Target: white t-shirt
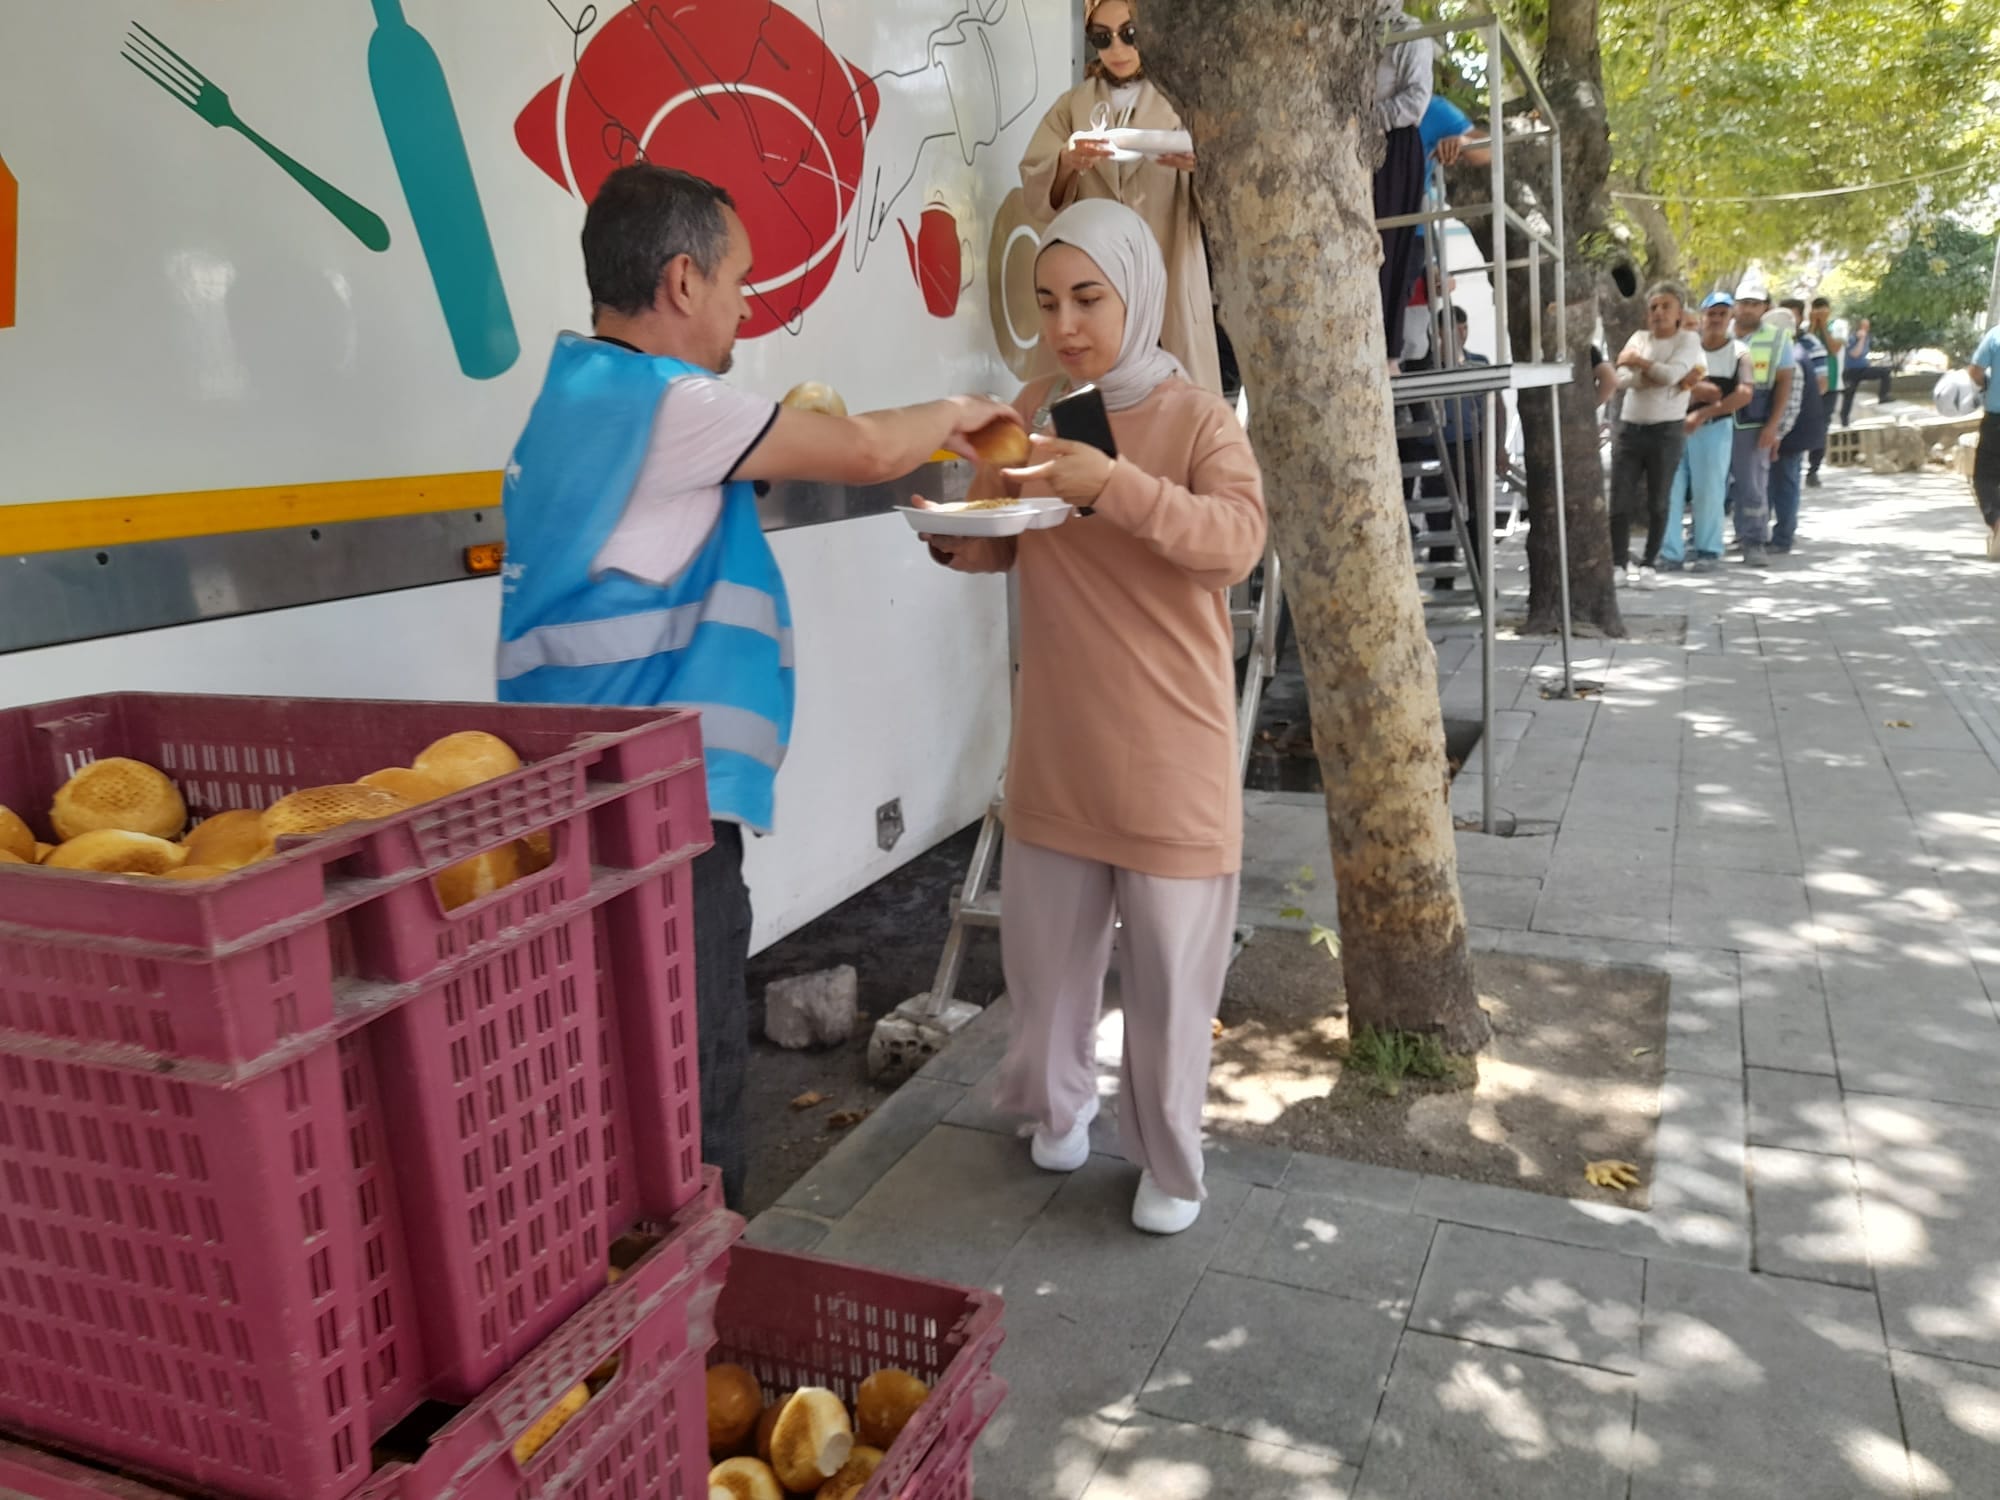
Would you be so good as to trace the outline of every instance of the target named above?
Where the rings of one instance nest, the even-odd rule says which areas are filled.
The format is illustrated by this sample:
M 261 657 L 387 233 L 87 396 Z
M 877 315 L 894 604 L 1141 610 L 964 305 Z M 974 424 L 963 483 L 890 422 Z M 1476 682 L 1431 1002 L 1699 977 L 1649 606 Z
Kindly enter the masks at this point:
M 1633 334 L 1625 347 L 1652 361 L 1655 369 L 1645 374 L 1627 367 L 1618 368 L 1618 383 L 1626 392 L 1619 415 L 1622 422 L 1644 425 L 1685 419 L 1689 394 L 1678 386 L 1681 379 L 1699 364 L 1705 364 L 1699 334 L 1679 329 L 1668 339 L 1655 339 L 1648 330 L 1642 329 Z
M 690 564 L 706 542 L 721 513 L 724 484 L 765 435 L 779 413 L 776 402 L 734 389 L 713 376 L 683 376 L 669 383 L 656 412 L 647 451 L 622 518 L 593 561 L 592 576 L 615 570 L 654 585 L 666 585 Z

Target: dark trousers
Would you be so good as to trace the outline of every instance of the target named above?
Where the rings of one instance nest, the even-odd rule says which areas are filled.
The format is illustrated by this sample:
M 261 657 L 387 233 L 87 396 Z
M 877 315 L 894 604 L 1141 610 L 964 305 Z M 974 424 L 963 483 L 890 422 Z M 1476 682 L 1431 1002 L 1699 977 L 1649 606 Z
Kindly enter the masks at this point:
M 1890 367 L 1863 364 L 1844 367 L 1842 371 L 1842 388 L 1839 394 L 1841 408 L 1840 417 L 1843 426 L 1851 425 L 1854 402 L 1864 380 L 1874 380 L 1877 384 L 1878 403 L 1888 401 L 1892 374 Z
M 1974 466 L 1973 485 L 1984 520 L 1989 527 L 2000 526 L 2000 412 L 1989 411 L 1984 414 Z
M 742 878 L 743 834 L 740 825 L 718 821 L 713 828 L 714 847 L 696 858 L 693 869 L 696 1016 L 703 1159 L 721 1170 L 726 1202 L 732 1209 L 741 1205 L 747 1173 L 748 1149 L 744 1104 L 749 1055 L 749 1009 L 746 974 L 751 925 L 750 896 Z
M 1630 545 L 1633 520 L 1643 517 L 1648 526 L 1642 566 L 1655 567 L 1663 539 L 1673 483 L 1685 442 L 1685 430 L 1679 419 L 1665 422 L 1642 424 L 1619 422 L 1614 437 L 1611 480 L 1611 531 L 1615 565 L 1622 568 L 1631 562 Z
M 1385 160 L 1373 178 L 1374 213 L 1377 219 L 1415 213 L 1422 207 L 1426 160 L 1418 127 L 1410 126 L 1387 131 Z M 1383 257 L 1380 274 L 1387 358 L 1396 359 L 1402 346 L 1403 311 L 1409 300 L 1416 273 L 1417 226 L 1407 225 L 1381 230 Z

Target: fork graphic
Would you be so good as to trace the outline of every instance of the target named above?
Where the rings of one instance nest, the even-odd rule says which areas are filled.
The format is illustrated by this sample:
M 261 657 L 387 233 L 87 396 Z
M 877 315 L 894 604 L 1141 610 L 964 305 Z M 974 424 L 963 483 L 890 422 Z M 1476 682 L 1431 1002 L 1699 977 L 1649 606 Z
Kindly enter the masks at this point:
M 234 111 L 225 92 L 142 25 L 134 21 L 122 56 L 152 81 L 210 125 L 234 129 L 269 157 L 372 251 L 385 251 L 390 243 L 389 229 L 379 216 L 290 157 L 243 122 Z

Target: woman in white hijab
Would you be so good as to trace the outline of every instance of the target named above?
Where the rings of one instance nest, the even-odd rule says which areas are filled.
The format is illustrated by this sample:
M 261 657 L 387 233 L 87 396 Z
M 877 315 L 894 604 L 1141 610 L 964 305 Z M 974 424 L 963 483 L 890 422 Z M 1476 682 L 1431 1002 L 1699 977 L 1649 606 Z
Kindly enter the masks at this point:
M 1043 338 L 1064 372 L 1024 389 L 1016 406 L 1037 431 L 1030 467 L 976 477 L 974 494 L 1055 495 L 1077 507 L 1060 526 L 995 541 L 927 537 L 937 561 L 969 573 L 1014 571 L 1019 589 L 1020 669 L 1004 813 L 1002 949 L 1014 1026 L 998 1102 L 1029 1120 L 1032 1159 L 1045 1170 L 1072 1171 L 1087 1161 L 1098 1100 L 1094 1040 L 1116 922 L 1124 1025 L 1118 1112 L 1123 1153 L 1142 1169 L 1132 1217 L 1139 1229 L 1172 1234 L 1195 1222 L 1203 1199 L 1201 1131 L 1212 1031 L 1233 936 L 1242 821 L 1237 765 L 1232 632 L 1225 592 L 1261 558 L 1266 530 L 1260 474 L 1245 433 L 1221 398 L 1195 385 L 1159 342 L 1168 278 L 1153 233 L 1133 211 L 1106 200 L 1084 200 L 1052 220 L 1035 266 Z M 1091 383 L 1103 395 L 1118 456 L 1041 434 L 1052 398 Z

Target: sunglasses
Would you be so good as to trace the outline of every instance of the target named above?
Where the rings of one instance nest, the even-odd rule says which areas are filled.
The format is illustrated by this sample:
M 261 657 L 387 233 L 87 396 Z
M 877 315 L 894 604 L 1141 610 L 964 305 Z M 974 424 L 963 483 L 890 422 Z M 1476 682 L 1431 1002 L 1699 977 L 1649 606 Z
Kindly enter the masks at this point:
M 1086 27 L 1086 40 L 1093 49 L 1099 52 L 1107 50 L 1113 45 L 1114 34 L 1109 27 Z M 1128 47 L 1136 46 L 1138 34 L 1135 21 L 1128 21 L 1117 29 L 1115 40 Z

